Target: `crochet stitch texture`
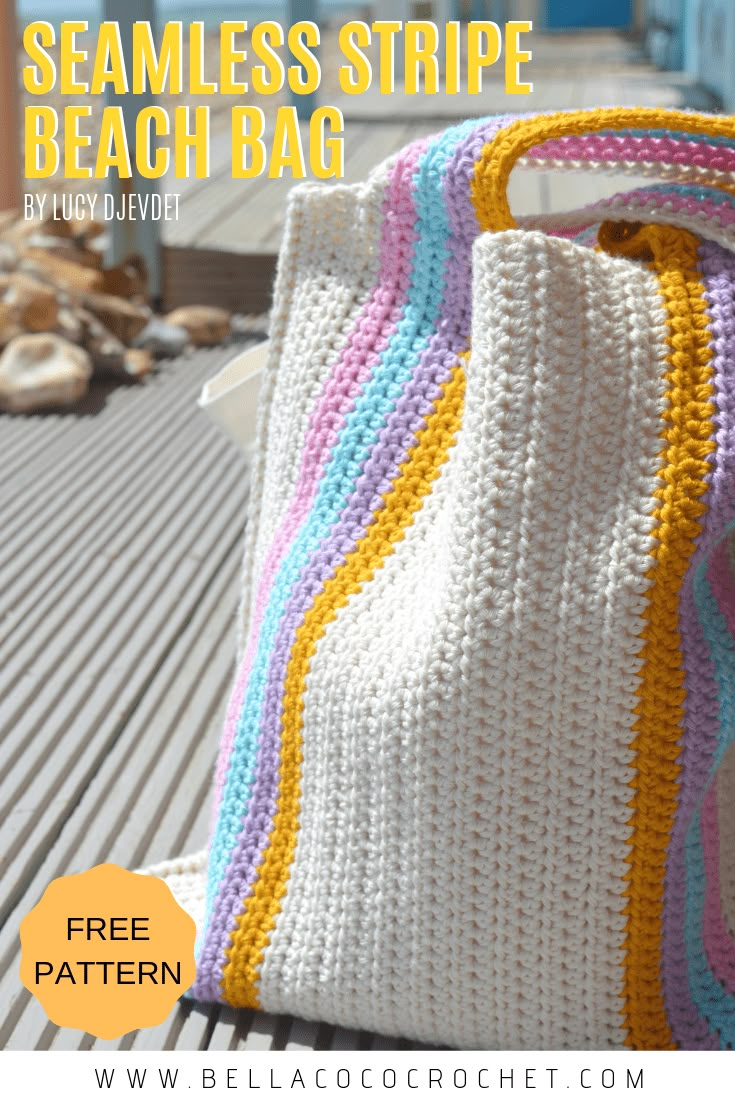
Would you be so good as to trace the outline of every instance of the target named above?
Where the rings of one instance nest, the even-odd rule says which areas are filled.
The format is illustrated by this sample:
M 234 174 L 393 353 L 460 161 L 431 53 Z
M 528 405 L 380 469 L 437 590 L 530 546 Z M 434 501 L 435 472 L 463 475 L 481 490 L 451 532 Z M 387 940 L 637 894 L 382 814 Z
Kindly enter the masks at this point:
M 194 996 L 468 1048 L 735 1048 L 735 202 L 735 125 L 731 119 L 645 109 L 606 109 L 526 118 L 473 120 L 408 147 L 357 187 L 294 189 L 277 280 L 270 356 L 261 404 L 246 543 L 238 670 L 220 750 Z M 520 156 L 539 164 L 627 167 L 668 180 L 562 217 L 534 217 L 517 228 L 506 201 L 508 174 Z M 185 895 L 185 865 L 171 869 Z

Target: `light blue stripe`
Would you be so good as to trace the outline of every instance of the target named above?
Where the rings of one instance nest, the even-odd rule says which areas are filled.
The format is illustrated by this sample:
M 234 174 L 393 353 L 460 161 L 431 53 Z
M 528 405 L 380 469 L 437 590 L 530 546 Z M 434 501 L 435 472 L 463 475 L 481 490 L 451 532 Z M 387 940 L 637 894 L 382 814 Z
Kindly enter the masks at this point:
M 415 247 L 413 274 L 406 307 L 389 344 L 358 398 L 332 451 L 327 469 L 320 483 L 312 510 L 282 563 L 271 590 L 239 720 L 210 853 L 207 898 L 207 921 L 236 843 L 251 794 L 254 777 L 260 722 L 270 657 L 289 596 L 309 558 L 338 519 L 385 422 L 394 407 L 432 335 L 434 320 L 444 296 L 444 268 L 449 255 L 445 242 L 450 232 L 441 189 L 430 182 L 430 176 L 444 176 L 448 159 L 460 139 L 479 125 L 476 118 L 446 131 L 420 158 L 414 180 L 418 236 Z
M 735 208 L 735 196 L 716 188 L 703 185 L 671 183 L 667 185 L 659 184 L 635 189 L 634 194 L 647 193 L 651 192 L 666 195 L 675 193 L 688 198 L 692 197 L 700 201 L 708 201 L 720 205 L 728 205 Z
M 706 880 L 701 835 L 701 807 L 705 792 L 735 736 L 735 644 L 706 577 L 711 555 L 701 563 L 695 575 L 694 592 L 698 616 L 711 653 L 719 688 L 720 707 L 718 740 L 707 782 L 686 835 L 685 851 L 687 887 L 686 893 L 685 932 L 689 984 L 693 999 L 700 1013 L 720 1035 L 721 1048 L 731 1048 L 735 1043 L 735 1000 L 715 977 L 709 967 L 703 942 L 703 922 Z

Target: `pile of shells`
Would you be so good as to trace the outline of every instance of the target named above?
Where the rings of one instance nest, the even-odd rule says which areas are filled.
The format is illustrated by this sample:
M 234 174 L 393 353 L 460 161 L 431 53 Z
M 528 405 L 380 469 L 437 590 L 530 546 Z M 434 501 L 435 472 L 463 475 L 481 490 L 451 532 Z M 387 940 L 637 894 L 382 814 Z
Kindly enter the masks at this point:
M 231 333 L 231 315 L 225 310 L 207 306 L 185 306 L 159 317 L 148 306 L 148 277 L 143 259 L 134 255 L 115 267 L 105 268 L 99 241 L 105 227 L 94 220 L 70 221 L 57 218 L 31 224 L 13 215 L 0 215 L 0 411 L 23 412 L 74 404 L 86 394 L 93 376 L 104 375 L 134 381 L 152 372 L 158 359 L 179 356 L 189 345 L 217 345 Z

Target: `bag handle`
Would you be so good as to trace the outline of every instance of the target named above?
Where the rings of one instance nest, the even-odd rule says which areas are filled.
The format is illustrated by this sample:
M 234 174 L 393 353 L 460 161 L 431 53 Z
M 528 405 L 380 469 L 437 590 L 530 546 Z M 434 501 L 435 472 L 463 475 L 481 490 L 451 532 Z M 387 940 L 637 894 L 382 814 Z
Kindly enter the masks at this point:
M 518 159 L 531 149 L 553 139 L 599 133 L 606 130 L 661 129 L 677 131 L 684 135 L 735 140 L 735 118 L 653 108 L 602 108 L 590 110 L 564 112 L 519 119 L 501 130 L 484 146 L 476 163 L 471 185 L 472 197 L 481 230 L 495 232 L 517 227 L 509 207 L 507 188 L 511 171 Z M 732 178 L 732 184 L 717 182 L 717 187 L 735 194 L 735 173 L 725 173 Z

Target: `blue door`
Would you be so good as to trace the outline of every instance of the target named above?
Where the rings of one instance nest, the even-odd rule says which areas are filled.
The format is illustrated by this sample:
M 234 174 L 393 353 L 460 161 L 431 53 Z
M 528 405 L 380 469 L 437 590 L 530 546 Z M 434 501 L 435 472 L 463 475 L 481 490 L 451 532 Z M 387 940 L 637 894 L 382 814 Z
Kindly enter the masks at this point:
M 550 29 L 593 27 L 629 27 L 632 22 L 632 0 L 545 0 L 546 13 L 545 26 Z

